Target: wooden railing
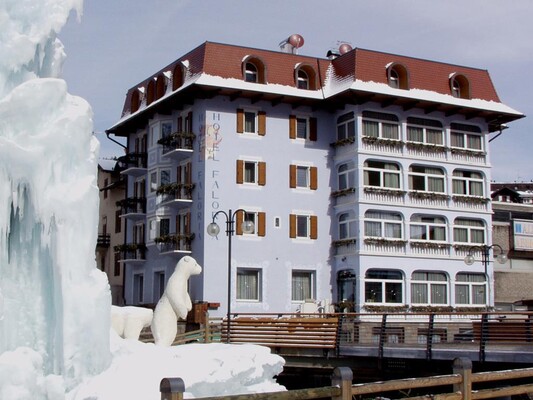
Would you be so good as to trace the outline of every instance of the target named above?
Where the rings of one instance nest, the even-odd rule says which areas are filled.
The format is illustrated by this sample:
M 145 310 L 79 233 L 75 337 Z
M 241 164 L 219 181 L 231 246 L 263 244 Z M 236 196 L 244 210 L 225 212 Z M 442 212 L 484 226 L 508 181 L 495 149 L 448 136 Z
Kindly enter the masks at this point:
M 472 373 L 472 364 L 470 360 L 459 358 L 454 360 L 453 374 L 429 377 L 403 379 L 352 385 L 353 373 L 349 368 L 339 367 L 334 370 L 331 380 L 331 386 L 278 392 L 246 394 L 216 397 L 205 397 L 201 400 L 261 400 L 272 399 L 277 400 L 330 398 L 340 400 L 350 400 L 355 396 L 382 397 L 421 400 L 430 398 L 434 400 L 475 400 L 527 394 L 533 392 L 533 384 L 513 384 L 514 379 L 533 379 L 533 368 L 488 372 Z M 180 378 L 164 378 L 160 384 L 161 400 L 181 400 L 186 389 L 186 383 Z M 418 395 L 413 397 L 405 396 L 405 391 L 415 390 Z

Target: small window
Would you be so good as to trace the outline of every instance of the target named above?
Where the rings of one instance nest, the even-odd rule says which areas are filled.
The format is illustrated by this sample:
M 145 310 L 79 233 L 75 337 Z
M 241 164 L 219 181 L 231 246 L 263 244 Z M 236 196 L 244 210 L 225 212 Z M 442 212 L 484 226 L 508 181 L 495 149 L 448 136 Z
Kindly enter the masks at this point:
M 338 170 L 338 190 L 343 190 L 351 188 L 355 188 L 355 169 L 354 162 L 350 161 L 339 165 Z
M 308 119 L 306 118 L 297 118 L 296 123 L 297 121 L 296 138 L 301 139 L 307 139 L 308 137 L 309 126 Z
M 261 136 L 264 136 L 266 132 L 266 113 L 262 111 L 237 109 L 236 115 L 237 117 L 237 132 L 242 133 L 257 134 Z
M 297 87 L 300 89 L 309 89 L 309 78 L 307 74 L 304 70 L 300 69 L 297 74 Z
M 338 218 L 339 222 L 339 240 L 351 239 L 356 237 L 357 225 L 354 215 L 350 212 L 340 214 Z
M 243 78 L 245 82 L 256 83 L 266 83 L 266 79 L 265 68 L 264 64 L 259 58 L 254 56 L 250 56 L 243 62 L 242 67 Z
M 256 65 L 248 61 L 245 65 L 245 81 L 248 82 L 254 82 L 254 83 L 258 82 L 258 71 Z
M 237 160 L 237 184 L 251 184 L 263 186 L 266 184 L 266 163 L 259 161 L 253 161 Z
M 450 88 L 452 96 L 457 98 L 468 99 L 470 98 L 470 86 L 468 78 L 461 74 L 453 74 L 450 79 Z
M 292 291 L 291 300 L 294 302 L 303 302 L 309 299 L 315 299 L 315 273 L 312 271 L 293 271 L 292 274 L 292 283 L 291 281 Z
M 310 239 L 318 239 L 317 217 L 313 215 L 290 214 L 290 225 L 289 230 L 291 238 Z
M 388 66 L 387 70 L 387 78 L 389 86 L 395 88 L 399 89 L 408 90 L 409 88 L 409 76 L 407 68 L 403 65 L 398 63 L 393 63 Z
M 236 297 L 237 295 L 237 300 L 250 301 L 261 301 L 261 270 L 257 269 L 241 268 L 237 268 L 237 283 L 236 281 L 237 290 Z
M 306 166 L 290 165 L 290 188 L 302 188 L 314 190 L 318 189 L 317 184 L 317 167 L 310 166 Z
M 289 139 L 299 139 L 313 141 L 317 141 L 317 119 L 313 117 L 302 117 L 294 115 L 289 115 Z
M 355 117 L 353 112 L 349 112 L 340 116 L 337 120 L 337 141 L 343 140 L 347 140 L 355 138 Z

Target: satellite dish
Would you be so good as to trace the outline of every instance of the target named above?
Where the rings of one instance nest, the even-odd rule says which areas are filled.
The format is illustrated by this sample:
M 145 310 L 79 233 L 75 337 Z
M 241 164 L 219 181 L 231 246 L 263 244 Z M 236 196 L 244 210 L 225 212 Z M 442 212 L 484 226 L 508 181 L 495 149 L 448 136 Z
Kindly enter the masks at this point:
M 342 55 L 346 53 L 351 51 L 352 50 L 352 46 L 346 43 L 344 43 L 339 46 L 339 53 Z
M 299 48 L 303 46 L 304 44 L 304 39 L 301 35 L 297 34 L 293 34 L 288 38 L 288 42 L 295 48 Z

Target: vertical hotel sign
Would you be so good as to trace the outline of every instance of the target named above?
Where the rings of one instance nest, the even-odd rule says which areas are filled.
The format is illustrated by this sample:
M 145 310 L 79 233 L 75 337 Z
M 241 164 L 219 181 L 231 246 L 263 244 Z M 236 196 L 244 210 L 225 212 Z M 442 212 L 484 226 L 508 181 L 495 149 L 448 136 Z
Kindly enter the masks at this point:
M 517 250 L 529 251 L 533 251 L 533 221 L 517 220 L 513 220 L 514 244 L 514 249 Z

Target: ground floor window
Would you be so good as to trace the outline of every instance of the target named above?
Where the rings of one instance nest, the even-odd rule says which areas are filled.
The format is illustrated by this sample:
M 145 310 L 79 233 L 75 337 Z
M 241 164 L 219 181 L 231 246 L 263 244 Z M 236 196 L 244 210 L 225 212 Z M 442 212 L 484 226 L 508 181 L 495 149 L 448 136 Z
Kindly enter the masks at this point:
M 245 268 L 237 268 L 237 300 L 260 301 L 261 299 L 261 271 L 257 269 Z
M 380 269 L 369 269 L 365 276 L 365 302 L 370 303 L 388 303 L 395 304 L 402 303 L 403 297 L 403 278 L 400 271 Z
M 138 304 L 143 303 L 144 299 L 144 278 L 143 274 L 135 274 L 133 277 L 133 300 L 134 304 Z
M 456 275 L 455 294 L 455 300 L 456 304 L 467 305 L 471 304 L 476 305 L 486 305 L 486 296 L 487 282 L 484 274 L 474 273 L 459 273 Z
M 156 271 L 154 275 L 154 292 L 158 297 L 158 299 L 161 298 L 164 292 L 165 288 L 165 272 L 163 271 Z
M 423 304 L 440 305 L 447 304 L 447 295 L 448 287 L 446 274 L 439 272 L 432 272 L 416 271 L 412 274 L 411 293 L 411 302 L 415 304 Z
M 315 277 L 314 272 L 310 271 L 292 271 L 292 293 L 291 297 L 292 301 L 298 302 L 302 302 L 308 299 L 315 299 L 315 290 L 314 292 Z

